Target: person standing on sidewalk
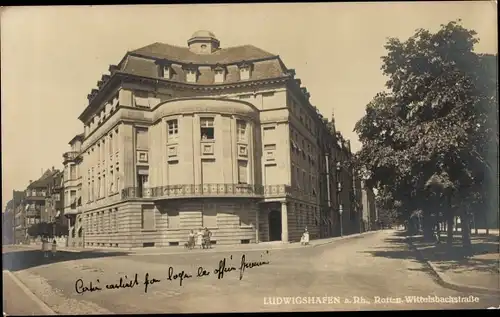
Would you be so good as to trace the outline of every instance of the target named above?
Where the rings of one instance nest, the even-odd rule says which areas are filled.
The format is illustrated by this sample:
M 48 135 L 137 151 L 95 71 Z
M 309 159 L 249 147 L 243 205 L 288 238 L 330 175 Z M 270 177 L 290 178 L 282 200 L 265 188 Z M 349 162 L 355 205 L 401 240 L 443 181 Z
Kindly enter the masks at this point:
M 52 256 L 55 257 L 57 250 L 57 242 L 55 238 L 54 239 L 52 243 Z
M 309 233 L 307 227 L 306 227 L 304 232 L 301 238 L 301 244 L 304 245 L 308 245 L 309 243 Z
M 49 247 L 49 243 L 48 238 L 47 238 L 44 236 L 42 236 L 42 251 L 44 255 L 44 258 L 46 258 L 48 257 Z
M 200 250 L 203 246 L 203 232 L 201 228 L 200 228 L 197 233 L 197 244 L 200 248 Z

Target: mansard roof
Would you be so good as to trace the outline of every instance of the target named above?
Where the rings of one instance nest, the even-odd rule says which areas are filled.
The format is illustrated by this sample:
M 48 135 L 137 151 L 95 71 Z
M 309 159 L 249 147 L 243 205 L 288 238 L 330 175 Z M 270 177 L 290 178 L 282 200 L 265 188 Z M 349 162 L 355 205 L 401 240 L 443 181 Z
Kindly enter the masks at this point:
M 182 63 L 205 64 L 210 65 L 219 63 L 220 64 L 233 64 L 238 62 L 272 58 L 278 56 L 251 45 L 245 45 L 218 49 L 214 52 L 210 54 L 197 54 L 193 52 L 187 47 L 183 47 L 157 42 L 132 51 L 130 53 L 157 59 L 165 59 L 176 62 Z

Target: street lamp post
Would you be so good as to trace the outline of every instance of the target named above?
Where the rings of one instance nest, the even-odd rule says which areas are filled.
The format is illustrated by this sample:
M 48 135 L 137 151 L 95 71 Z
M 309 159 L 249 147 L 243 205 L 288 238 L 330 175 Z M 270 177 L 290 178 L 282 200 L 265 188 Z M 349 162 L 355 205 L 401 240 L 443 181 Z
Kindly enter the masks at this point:
M 343 234 L 343 216 L 342 218 L 343 210 L 343 206 L 341 205 L 339 205 L 339 209 L 340 221 L 340 235 L 342 238 Z

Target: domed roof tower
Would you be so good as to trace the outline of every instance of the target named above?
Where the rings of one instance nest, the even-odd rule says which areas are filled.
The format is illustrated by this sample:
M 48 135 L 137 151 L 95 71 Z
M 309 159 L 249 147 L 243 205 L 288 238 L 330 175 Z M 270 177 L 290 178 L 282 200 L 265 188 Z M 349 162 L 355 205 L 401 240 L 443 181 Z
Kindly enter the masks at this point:
M 220 44 L 219 40 L 216 37 L 212 32 L 204 30 L 199 30 L 194 33 L 188 41 L 188 45 L 191 52 L 198 54 L 210 54 L 219 48 Z

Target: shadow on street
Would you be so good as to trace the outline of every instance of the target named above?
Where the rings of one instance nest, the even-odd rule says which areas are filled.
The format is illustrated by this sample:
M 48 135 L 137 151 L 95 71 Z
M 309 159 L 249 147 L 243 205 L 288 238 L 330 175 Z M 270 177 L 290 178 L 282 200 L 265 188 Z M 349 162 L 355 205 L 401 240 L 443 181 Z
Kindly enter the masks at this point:
M 5 269 L 13 272 L 27 269 L 39 266 L 56 263 L 67 261 L 86 259 L 122 256 L 128 254 L 125 252 L 94 252 L 90 251 L 76 252 L 59 251 L 53 256 L 50 252 L 48 257 L 46 258 L 41 250 L 24 250 L 22 251 L 17 251 L 5 252 L 2 254 L 3 262 L 3 269 Z
M 439 268 L 443 270 L 453 270 L 454 273 L 463 273 L 472 271 L 499 274 L 498 266 L 499 260 L 498 255 L 499 251 L 499 236 L 483 235 L 471 236 L 472 248 L 472 253 L 466 251 L 462 246 L 461 238 L 456 236 L 451 247 L 448 247 L 445 241 L 446 237 L 442 237 L 442 241 L 439 245 L 432 242 L 425 241 L 422 236 L 412 236 L 405 240 L 406 232 L 397 232 L 391 237 L 384 240 L 392 245 L 392 249 L 365 251 L 363 253 L 369 253 L 373 256 L 395 259 L 412 259 L 421 260 L 425 259 L 434 263 L 437 263 Z M 417 247 L 421 252 L 416 252 L 412 247 L 408 248 L 410 240 L 412 245 Z M 425 267 L 422 271 L 429 271 Z

